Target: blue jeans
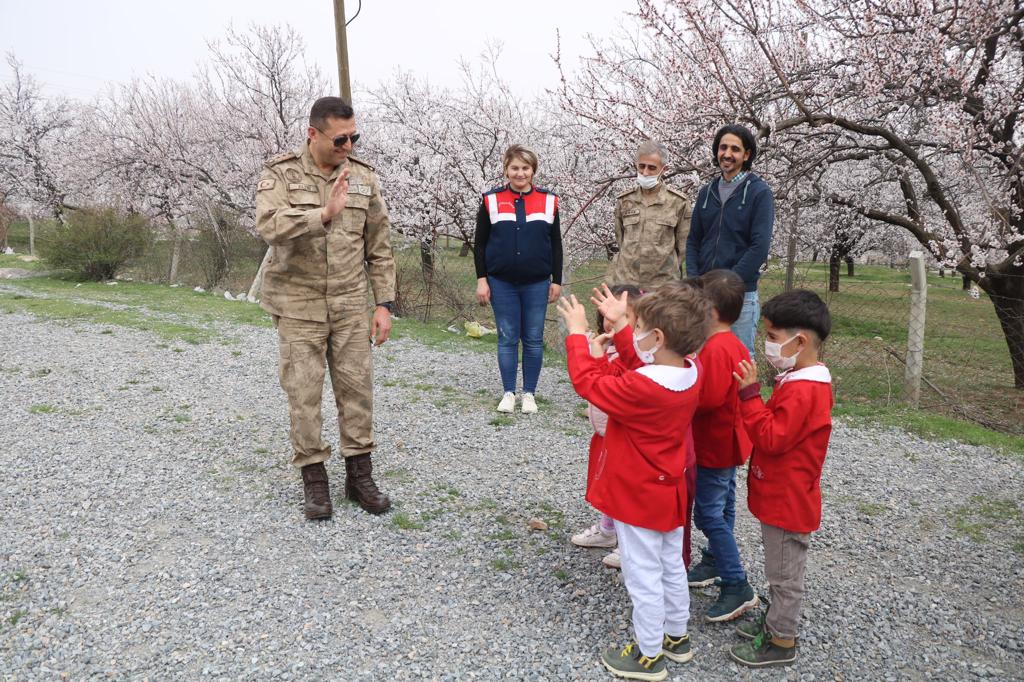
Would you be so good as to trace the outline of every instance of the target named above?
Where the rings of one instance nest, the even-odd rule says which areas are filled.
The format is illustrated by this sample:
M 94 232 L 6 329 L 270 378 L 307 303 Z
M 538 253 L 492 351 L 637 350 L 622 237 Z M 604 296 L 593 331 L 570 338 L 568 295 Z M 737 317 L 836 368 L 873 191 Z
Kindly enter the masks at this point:
M 708 468 L 698 466 L 694 518 L 695 526 L 704 533 L 709 543 L 709 552 L 715 557 L 715 564 L 723 583 L 745 582 L 747 578 L 741 563 L 738 549 L 734 536 L 736 472 L 735 467 L 723 468 Z
M 732 326 L 732 331 L 747 348 L 752 358 L 754 357 L 754 346 L 757 324 L 760 314 L 760 309 L 758 291 L 746 291 L 740 316 Z
M 518 366 L 519 344 L 522 343 L 523 368 L 523 392 L 535 394 L 543 357 L 543 334 L 550 282 L 546 280 L 529 284 L 515 284 L 493 277 L 487 277 L 491 293 L 491 303 L 495 318 L 498 334 L 498 361 L 504 392 L 515 392 Z

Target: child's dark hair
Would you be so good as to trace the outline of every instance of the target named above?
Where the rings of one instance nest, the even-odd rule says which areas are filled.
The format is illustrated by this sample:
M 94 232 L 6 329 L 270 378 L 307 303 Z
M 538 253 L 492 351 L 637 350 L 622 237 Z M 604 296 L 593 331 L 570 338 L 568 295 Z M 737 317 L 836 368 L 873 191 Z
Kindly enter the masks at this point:
M 762 307 L 762 316 L 774 326 L 781 329 L 806 330 L 814 332 L 820 342 L 825 342 L 831 331 L 831 316 L 826 304 L 816 293 L 803 289 L 795 289 L 775 296 Z
M 645 330 L 661 329 L 665 337 L 665 346 L 683 357 L 698 350 L 706 342 L 711 320 L 711 303 L 699 288 L 685 282 L 671 282 L 641 297 L 635 308 L 638 319 L 642 321 Z
M 641 290 L 635 286 L 627 284 L 615 284 L 608 288 L 615 297 L 619 297 L 623 292 L 627 292 L 627 302 L 631 307 L 635 306 L 637 300 L 642 294 Z M 604 333 L 604 317 L 598 309 L 596 312 L 596 326 L 595 333 L 600 334 Z
M 733 271 L 724 269 L 714 269 L 697 278 L 700 287 L 718 313 L 721 322 L 731 325 L 739 319 L 743 306 L 746 291 L 746 287 L 742 278 Z

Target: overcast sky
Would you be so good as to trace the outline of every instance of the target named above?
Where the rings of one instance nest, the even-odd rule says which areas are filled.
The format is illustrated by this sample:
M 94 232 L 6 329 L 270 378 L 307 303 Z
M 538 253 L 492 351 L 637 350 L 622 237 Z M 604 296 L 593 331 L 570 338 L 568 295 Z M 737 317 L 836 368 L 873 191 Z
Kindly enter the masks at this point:
M 0 50 L 13 53 L 49 92 L 87 99 L 104 90 L 107 83 L 129 81 L 133 76 L 150 74 L 187 79 L 206 54 L 206 40 L 221 36 L 230 23 L 242 28 L 253 22 L 261 24 L 289 23 L 305 38 L 307 53 L 336 87 L 336 59 L 332 0 L 175 0 L 160 2 L 137 0 L 0 0 Z M 432 82 L 449 85 L 458 83 L 457 58 L 476 58 L 493 40 L 504 43 L 500 65 L 510 85 L 523 96 L 558 84 L 558 73 L 550 58 L 556 47 L 556 28 L 561 31 L 562 53 L 572 61 L 591 52 L 585 35 L 609 37 L 631 22 L 627 14 L 636 10 L 636 0 L 520 0 L 516 2 L 489 2 L 477 0 L 363 0 L 362 10 L 349 27 L 349 54 L 354 85 L 371 86 L 402 68 L 428 77 Z M 355 12 L 359 0 L 345 0 L 350 18 Z M 0 79 L 11 79 L 5 62 L 0 65 Z

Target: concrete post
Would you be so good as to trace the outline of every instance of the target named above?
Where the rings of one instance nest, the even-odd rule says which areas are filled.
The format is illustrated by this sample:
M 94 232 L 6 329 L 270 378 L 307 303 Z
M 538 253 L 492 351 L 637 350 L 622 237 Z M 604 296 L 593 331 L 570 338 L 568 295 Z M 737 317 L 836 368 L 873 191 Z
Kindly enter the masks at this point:
M 919 407 L 923 369 L 923 360 L 926 318 L 927 286 L 925 260 L 921 251 L 915 251 L 910 253 L 909 262 L 912 284 L 908 331 L 905 383 L 905 392 L 908 403 L 914 407 Z

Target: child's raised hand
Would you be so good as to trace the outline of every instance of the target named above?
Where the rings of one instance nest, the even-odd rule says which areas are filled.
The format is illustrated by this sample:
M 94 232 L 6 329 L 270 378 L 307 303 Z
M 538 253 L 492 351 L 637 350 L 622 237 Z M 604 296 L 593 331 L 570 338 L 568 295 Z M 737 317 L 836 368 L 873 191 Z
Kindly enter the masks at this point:
M 583 305 L 579 303 L 575 296 L 571 295 L 569 299 L 562 297 L 558 300 L 557 309 L 564 319 L 566 324 L 568 334 L 586 334 L 588 327 L 586 315 L 586 311 Z
M 751 385 L 757 381 L 757 366 L 748 360 L 741 360 L 738 367 L 739 372 L 733 372 L 733 376 L 739 383 L 739 389 L 741 390 Z
M 594 288 L 591 300 L 598 308 L 604 318 L 615 327 L 620 328 L 616 323 L 625 319 L 628 311 L 628 292 L 623 292 L 618 298 L 614 296 L 606 284 L 603 282 L 601 288 Z
M 613 335 L 610 333 L 603 333 L 594 337 L 590 341 L 590 352 L 593 358 L 602 358 L 606 353 L 607 346 Z

